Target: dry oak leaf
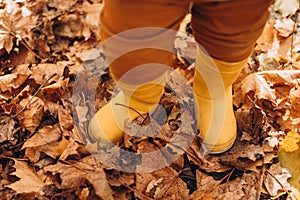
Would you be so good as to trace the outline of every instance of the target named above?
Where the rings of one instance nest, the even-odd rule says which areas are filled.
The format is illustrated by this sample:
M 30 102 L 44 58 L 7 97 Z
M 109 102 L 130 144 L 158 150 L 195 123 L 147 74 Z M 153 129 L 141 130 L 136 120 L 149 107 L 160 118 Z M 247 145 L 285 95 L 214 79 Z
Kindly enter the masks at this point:
M 87 179 L 93 186 L 95 190 L 96 195 L 102 199 L 107 200 L 113 200 L 112 191 L 108 183 L 104 170 L 100 168 L 96 168 L 95 170 L 87 174 Z
M 86 1 L 84 1 L 82 6 L 77 9 L 80 11 L 84 11 L 82 12 L 86 14 L 83 17 L 84 24 L 93 32 L 96 37 L 98 37 L 100 36 L 99 22 L 99 16 L 102 10 L 103 6 L 103 4 L 96 3 L 92 4 L 91 4 Z M 85 34 L 83 33 L 86 39 L 88 39 L 88 34 Z M 101 38 L 97 38 L 99 39 Z
M 61 132 L 57 124 L 54 126 L 46 126 L 42 128 L 30 138 L 27 140 L 25 142 L 22 148 L 23 149 L 33 147 L 37 147 L 46 145 L 52 142 L 58 141 L 61 136 Z
M 59 17 L 59 19 L 60 21 L 54 25 L 54 31 L 55 35 L 63 37 L 73 38 L 80 37 L 78 38 L 87 36 L 89 35 L 85 32 L 89 32 L 88 28 L 87 30 L 86 30 L 82 19 L 77 16 L 80 14 L 76 13 L 72 13 L 67 15 L 66 14 Z
M 63 109 L 62 105 L 61 107 L 62 108 L 58 110 L 58 115 L 59 123 L 61 130 L 65 131 L 66 130 L 72 130 L 74 126 L 74 122 L 71 111 L 68 109 Z
M 52 64 L 47 63 L 43 64 L 40 64 L 32 67 L 31 71 L 32 71 L 31 79 L 32 78 L 33 78 L 37 84 L 42 84 L 46 82 L 49 78 L 55 74 L 57 75 L 53 77 L 52 77 L 51 81 L 53 81 L 57 82 L 62 76 L 64 71 L 65 65 L 61 64 Z
M 0 93 L 8 91 L 10 92 L 14 89 L 18 88 L 25 82 L 28 77 L 28 75 L 18 74 L 6 74 L 8 75 L 0 76 Z
M 71 138 L 69 140 L 63 139 L 66 137 L 62 137 L 62 140 L 58 144 L 64 148 L 60 155 L 60 160 L 67 160 L 68 157 L 80 157 L 78 150 L 80 147 L 81 149 L 81 145 L 79 144 Z
M 9 54 L 13 47 L 13 41 L 15 37 L 18 41 L 24 40 L 23 39 L 26 35 L 28 31 L 35 27 L 36 23 L 37 17 L 28 16 L 24 17 L 20 12 L 14 13 L 16 14 L 11 14 L 4 12 L 5 13 L 0 13 L 0 49 L 6 49 L 6 50 Z
M 43 153 L 47 155 L 52 158 L 56 159 L 57 157 L 61 156 L 67 147 L 69 143 L 70 142 L 63 137 L 62 138 L 60 141 L 55 141 L 45 145 L 34 147 L 30 147 L 26 148 L 25 155 L 24 157 L 28 158 L 32 163 L 37 163 L 40 159 L 40 154 Z
M 51 172 L 53 176 L 54 175 L 59 174 L 61 181 L 61 188 L 64 189 L 69 188 L 73 188 L 80 187 L 84 182 L 87 176 L 88 171 L 86 170 L 94 170 L 92 169 L 83 169 L 78 166 L 77 163 L 73 164 L 64 164 L 60 162 L 56 163 L 58 164 L 50 165 L 44 167 L 44 171 L 47 172 Z
M 196 173 L 197 186 L 197 190 L 192 193 L 191 195 L 191 199 L 194 200 L 211 200 L 215 199 L 217 195 L 212 191 L 212 187 L 213 189 L 215 184 L 216 186 L 218 183 L 218 181 L 215 181 L 212 176 L 210 176 L 203 172 L 199 170 L 197 170 Z
M 21 125 L 32 133 L 35 131 L 35 130 L 39 125 L 41 121 L 43 116 L 44 108 L 43 109 L 44 104 L 43 100 L 38 97 L 34 96 L 30 96 L 27 98 L 22 100 L 19 104 L 23 109 L 26 108 L 26 110 L 21 114 L 16 117 L 21 121 Z
M 238 144 L 232 149 L 220 157 L 220 161 L 228 165 L 233 166 L 239 169 L 252 171 L 257 172 L 257 167 L 263 165 L 263 163 L 262 159 L 264 156 L 263 148 L 259 145 L 249 144 L 245 144 L 239 143 L 241 144 Z
M 15 172 L 11 173 L 11 175 L 15 175 L 21 179 L 11 184 L 6 186 L 14 190 L 18 193 L 24 193 L 37 192 L 42 193 L 41 189 L 45 186 L 45 185 L 41 179 L 40 181 L 40 179 L 34 171 L 27 163 L 23 161 L 19 161 L 15 159 L 14 160 L 15 163 L 14 166 L 16 170 Z
M 43 109 L 42 105 L 38 105 L 34 107 L 32 107 L 29 109 L 24 111 L 24 120 L 22 122 L 22 126 L 28 130 L 29 130 L 32 134 L 39 125 L 42 119 L 43 115 Z
M 54 8 L 60 12 L 62 11 L 66 11 L 69 10 L 76 5 L 77 1 L 77 0 L 66 1 L 64 0 L 50 0 L 47 2 L 47 6 L 52 7 L 50 8 Z

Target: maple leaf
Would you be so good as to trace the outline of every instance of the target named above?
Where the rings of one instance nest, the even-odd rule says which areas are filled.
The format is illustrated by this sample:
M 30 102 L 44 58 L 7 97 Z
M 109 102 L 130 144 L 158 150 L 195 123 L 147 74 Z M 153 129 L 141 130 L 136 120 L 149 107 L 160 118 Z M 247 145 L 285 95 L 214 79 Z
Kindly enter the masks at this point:
M 43 182 L 37 175 L 32 168 L 31 169 L 27 163 L 23 161 L 19 161 L 15 159 L 14 160 L 15 164 L 14 166 L 16 170 L 16 171 L 10 174 L 15 175 L 21 179 L 11 184 L 6 186 L 14 190 L 19 193 L 23 193 L 38 192 L 42 193 L 41 189 L 46 185 Z
M 251 74 L 245 78 L 242 82 L 242 84 L 241 88 L 244 96 L 250 91 L 255 91 L 256 95 L 258 98 L 259 99 L 264 99 L 274 101 L 276 100 L 275 90 L 271 88 L 269 84 L 267 82 L 264 77 L 259 74 Z
M 13 47 L 13 42 L 15 37 L 17 40 L 17 45 L 20 41 L 22 42 L 28 31 L 35 27 L 36 23 L 37 17 L 27 16 L 28 17 L 23 17 L 21 13 L 19 12 L 13 15 L 3 12 L 0 16 L 0 49 L 6 49 L 6 50 L 9 54 Z
M 170 167 L 167 167 L 160 170 L 151 173 L 144 173 L 136 175 L 136 181 L 137 187 L 135 192 L 137 197 L 144 199 L 142 194 L 144 194 L 155 199 L 189 199 L 189 191 L 186 184 L 178 175 L 177 171 Z

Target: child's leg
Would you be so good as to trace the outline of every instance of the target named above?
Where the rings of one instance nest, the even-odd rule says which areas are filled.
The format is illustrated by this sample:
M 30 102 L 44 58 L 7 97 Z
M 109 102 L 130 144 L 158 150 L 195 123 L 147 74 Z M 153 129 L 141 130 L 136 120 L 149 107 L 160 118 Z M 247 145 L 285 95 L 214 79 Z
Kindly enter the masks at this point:
M 104 43 L 104 48 L 108 63 L 113 62 L 109 65 L 109 69 L 114 79 L 120 82 L 122 91 L 105 106 L 98 111 L 91 121 L 89 127 L 89 133 L 91 137 L 97 140 L 116 142 L 123 136 L 124 121 L 129 118 L 132 119 L 136 117 L 137 113 L 123 106 L 115 105 L 122 104 L 137 110 L 141 113 L 146 113 L 152 110 L 159 101 L 164 88 L 164 76 L 165 68 L 148 67 L 143 69 L 140 73 L 138 72 L 128 76 L 129 72 L 133 71 L 140 66 L 144 64 L 157 63 L 169 66 L 170 65 L 173 54 L 170 52 L 154 48 L 148 48 L 138 49 L 127 53 L 117 58 L 121 52 L 132 47 L 131 45 L 140 44 L 140 47 L 147 43 L 163 45 L 166 48 L 172 49 L 175 33 L 170 34 L 169 29 L 177 30 L 188 9 L 189 1 L 183 0 L 105 0 L 103 11 L 101 14 L 101 39 Z M 121 32 L 146 27 L 166 28 L 158 30 L 154 28 L 145 31 L 141 34 L 138 32 L 130 31 L 129 35 L 124 36 Z M 108 41 L 107 45 L 104 41 Z
M 272 4 L 272 0 L 266 0 L 258 1 L 254 0 L 233 0 L 229 1 L 200 1 L 194 5 L 193 10 L 192 26 L 196 40 L 200 45 L 208 54 L 199 48 L 196 63 L 196 71 L 194 81 L 194 88 L 197 98 L 199 110 L 199 121 L 198 125 L 206 147 L 213 153 L 220 153 L 225 151 L 233 145 L 236 137 L 236 122 L 232 106 L 232 85 L 252 52 L 256 41 L 261 33 L 269 15 L 268 7 Z M 214 87 L 213 85 L 220 80 L 224 87 Z M 226 105 L 225 109 L 220 105 Z M 211 85 L 211 89 L 207 88 Z

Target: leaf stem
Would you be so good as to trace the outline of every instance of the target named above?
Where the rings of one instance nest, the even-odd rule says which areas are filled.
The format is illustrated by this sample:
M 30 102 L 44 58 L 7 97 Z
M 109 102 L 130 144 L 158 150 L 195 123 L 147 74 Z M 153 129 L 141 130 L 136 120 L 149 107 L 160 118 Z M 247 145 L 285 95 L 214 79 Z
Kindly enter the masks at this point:
M 135 112 L 141 117 L 145 120 L 145 119 L 140 112 L 133 108 L 129 106 L 119 103 L 115 103 L 115 105 L 125 107 L 129 109 L 134 111 Z

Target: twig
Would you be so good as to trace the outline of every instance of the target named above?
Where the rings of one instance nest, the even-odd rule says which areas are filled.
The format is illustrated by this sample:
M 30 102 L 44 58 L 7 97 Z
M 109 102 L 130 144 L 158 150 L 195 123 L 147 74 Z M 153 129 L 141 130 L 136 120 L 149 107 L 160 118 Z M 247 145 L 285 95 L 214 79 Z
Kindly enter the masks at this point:
M 222 182 L 226 179 L 227 179 L 226 182 L 228 182 L 228 181 L 232 175 L 235 170 L 235 168 L 232 168 L 231 172 L 229 173 L 221 179 L 219 181 L 215 181 L 218 183 L 216 183 L 211 187 L 209 188 L 210 185 L 208 184 L 204 189 L 204 191 L 200 193 L 199 200 L 201 196 L 202 199 L 204 195 L 209 191 L 210 191 L 210 192 L 218 186 Z
M 141 117 L 145 120 L 145 119 L 140 112 L 139 112 L 135 109 L 129 106 L 119 103 L 115 103 L 115 105 L 125 107 L 129 109 L 134 111 L 135 112 Z
M 95 171 L 95 169 L 96 168 L 94 167 L 90 164 L 82 162 L 81 163 L 85 164 L 93 168 L 93 169 L 83 169 L 75 165 L 81 162 L 76 162 L 78 163 L 74 164 L 65 160 L 59 160 L 59 162 L 61 162 L 63 164 L 69 165 L 69 166 L 77 169 L 77 170 L 85 172 L 86 171 Z
M 125 183 L 121 181 L 118 179 L 116 179 L 118 182 L 133 192 L 135 192 L 139 195 L 143 197 L 145 199 L 150 200 L 154 200 L 154 199 L 147 196 L 133 188 L 129 186 Z
M 43 60 L 43 58 L 32 50 L 30 46 L 25 42 L 27 41 L 24 41 L 22 37 L 18 37 L 15 33 L 11 32 L 10 31 L 10 35 L 11 35 L 21 42 L 25 47 L 27 49 L 31 52 L 38 58 L 41 60 Z
M 212 191 L 216 186 L 220 185 L 220 183 L 224 181 L 226 178 L 226 181 L 227 183 L 235 170 L 235 168 L 233 167 L 230 173 L 229 173 L 221 179 L 218 181 L 217 182 L 211 189 Z
M 18 112 L 14 115 L 10 117 L 2 122 L 0 122 L 0 125 L 8 123 L 9 121 L 17 116 L 24 111 L 31 102 L 32 100 L 38 93 L 41 89 L 42 88 L 44 87 L 47 82 L 55 76 L 58 74 L 55 73 L 47 79 L 38 89 L 29 100 L 27 104 Z M 1 130 L 3 127 L 0 128 L 0 129 Z M 23 144 L 21 143 L 17 145 Z
M 41 60 L 43 60 L 43 58 L 32 50 L 30 46 L 29 48 L 29 46 L 23 39 L 22 37 L 20 41 L 23 45 L 24 45 L 26 49 L 27 49 L 31 52 L 38 58 Z

